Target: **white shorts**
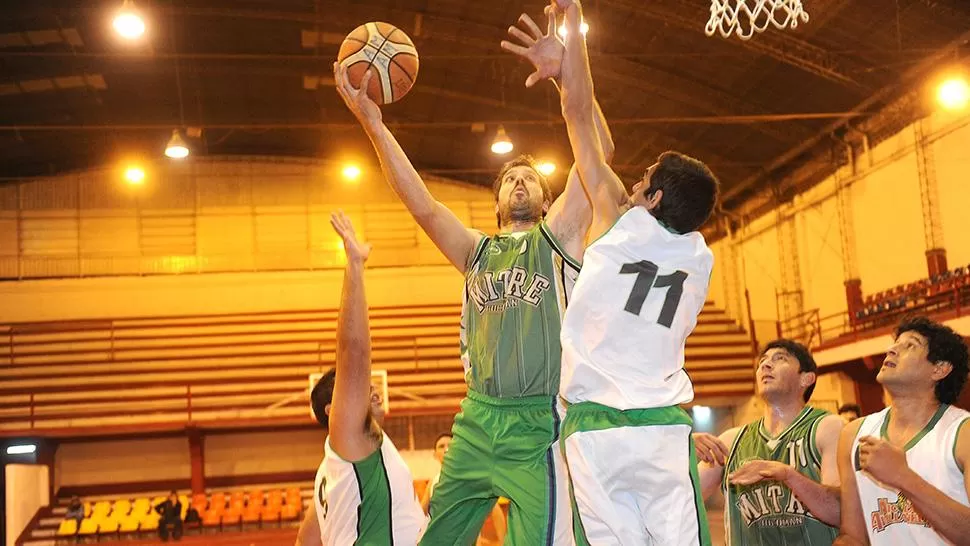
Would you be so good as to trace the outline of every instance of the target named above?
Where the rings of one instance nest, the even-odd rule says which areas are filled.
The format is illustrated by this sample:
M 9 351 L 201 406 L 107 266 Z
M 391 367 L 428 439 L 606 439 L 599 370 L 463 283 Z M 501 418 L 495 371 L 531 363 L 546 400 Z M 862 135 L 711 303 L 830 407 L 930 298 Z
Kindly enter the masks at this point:
M 570 477 L 574 508 L 576 543 L 597 546 L 616 545 L 705 546 L 710 544 L 710 535 L 700 490 L 689 424 L 654 424 L 637 426 L 635 418 L 617 426 L 604 428 L 603 415 L 593 416 L 588 407 L 576 412 L 580 404 L 569 408 L 564 429 L 565 455 Z M 607 413 L 629 414 L 598 405 L 594 409 Z M 649 412 L 654 410 L 631 410 L 635 412 Z M 574 413 L 577 420 L 571 423 Z

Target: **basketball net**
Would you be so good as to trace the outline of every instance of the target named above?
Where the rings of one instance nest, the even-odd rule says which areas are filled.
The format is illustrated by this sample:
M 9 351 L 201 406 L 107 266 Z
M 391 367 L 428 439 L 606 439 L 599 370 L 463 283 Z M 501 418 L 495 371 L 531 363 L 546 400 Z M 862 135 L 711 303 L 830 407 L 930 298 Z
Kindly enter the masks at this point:
M 809 21 L 809 14 L 803 10 L 802 0 L 711 0 L 711 16 L 704 30 L 709 37 L 719 32 L 726 39 L 736 34 L 741 40 L 748 40 L 756 33 L 764 32 L 771 24 L 779 29 L 796 28 L 800 22 L 805 23 Z

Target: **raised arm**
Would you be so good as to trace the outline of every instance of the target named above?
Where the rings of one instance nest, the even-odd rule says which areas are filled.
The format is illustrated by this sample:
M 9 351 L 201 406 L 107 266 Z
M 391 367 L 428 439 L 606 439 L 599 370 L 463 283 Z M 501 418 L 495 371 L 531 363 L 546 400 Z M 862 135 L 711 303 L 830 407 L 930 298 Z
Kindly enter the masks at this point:
M 342 239 L 347 259 L 337 326 L 336 370 L 333 396 L 329 417 L 329 435 L 330 445 L 341 458 L 351 461 L 360 460 L 373 452 L 378 445 L 370 431 L 369 413 L 371 394 L 371 348 L 367 305 L 364 287 L 364 264 L 371 250 L 371 246 L 358 240 L 351 222 L 345 214 L 338 212 L 331 215 L 331 224 Z
M 874 437 L 862 437 L 860 441 L 860 467 L 874 477 L 889 486 L 899 490 L 901 495 L 909 499 L 915 509 L 928 523 L 931 528 L 953 543 L 965 543 L 970 535 L 970 507 L 965 506 L 938 489 L 920 476 L 908 466 L 905 453 L 888 442 Z M 970 461 L 970 439 L 964 422 L 957 434 L 956 444 L 952 449 L 957 464 L 963 473 L 964 487 L 970 493 L 970 479 L 967 472 L 967 465 Z
M 571 146 L 580 177 L 593 209 L 593 214 L 589 238 L 594 239 L 609 229 L 622 212 L 628 196 L 621 181 L 608 164 L 603 144 L 596 130 L 593 86 L 585 38 L 579 30 L 582 13 L 578 0 L 555 0 L 558 6 L 564 8 L 567 33 L 562 70 L 562 84 L 561 103 Z
M 337 91 L 363 127 L 371 141 L 378 156 L 385 179 L 432 241 L 459 271 L 464 272 L 470 255 L 481 237 L 482 233 L 467 228 L 447 207 L 435 200 L 392 133 L 383 123 L 380 108 L 368 97 L 366 91 L 372 74 L 369 70 L 362 79 L 360 88 L 354 88 L 348 80 L 345 67 L 334 62 L 334 74 Z

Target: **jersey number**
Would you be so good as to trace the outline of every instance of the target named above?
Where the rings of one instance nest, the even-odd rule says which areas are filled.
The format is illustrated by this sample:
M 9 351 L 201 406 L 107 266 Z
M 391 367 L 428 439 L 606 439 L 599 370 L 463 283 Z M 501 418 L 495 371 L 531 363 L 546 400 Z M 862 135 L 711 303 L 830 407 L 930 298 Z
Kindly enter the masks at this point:
M 657 276 L 659 266 L 649 261 L 642 261 L 622 265 L 619 274 L 637 274 L 632 290 L 624 308 L 628 312 L 639 316 L 646 298 L 652 287 L 669 287 L 661 310 L 657 323 L 670 329 L 682 295 L 684 283 L 688 276 L 685 272 L 678 270 L 668 275 Z
M 318 495 L 318 500 L 321 506 L 323 519 L 327 517 L 328 509 L 328 505 L 326 493 L 326 478 L 321 479 L 321 484 L 317 493 Z

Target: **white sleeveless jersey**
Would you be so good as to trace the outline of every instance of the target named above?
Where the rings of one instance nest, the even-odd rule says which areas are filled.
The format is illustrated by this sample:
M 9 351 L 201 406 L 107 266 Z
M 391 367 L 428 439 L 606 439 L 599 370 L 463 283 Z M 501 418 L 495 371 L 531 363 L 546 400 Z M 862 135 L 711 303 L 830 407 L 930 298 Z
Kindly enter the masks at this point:
M 873 479 L 868 473 L 856 470 L 855 474 L 864 518 L 870 543 L 874 546 L 888 545 L 897 546 L 913 545 L 926 546 L 954 544 L 935 531 L 912 506 L 911 502 L 895 490 Z M 970 414 L 963 410 L 943 404 L 923 430 L 906 445 L 906 457 L 908 466 L 929 483 L 951 498 L 964 505 L 970 506 L 970 502 L 964 486 L 964 477 L 954 458 L 954 448 L 958 430 Z M 863 436 L 885 437 L 885 430 L 891 416 L 889 408 L 865 418 L 852 445 L 853 466 L 858 469 L 858 439 Z
M 693 330 L 706 299 L 714 257 L 700 233 L 676 234 L 666 230 L 644 207 L 634 206 L 623 214 L 607 232 L 586 249 L 581 270 L 564 317 L 561 336 L 563 360 L 561 393 L 568 403 L 595 402 L 620 410 L 672 406 L 693 400 L 692 384 L 684 368 L 684 348 L 686 339 Z
M 365 459 L 354 463 L 343 460 L 332 450 L 328 437 L 325 443 L 325 455 L 316 475 L 314 487 L 314 504 L 324 546 L 375 545 L 416 545 L 425 528 L 426 519 L 415 493 L 411 473 L 391 440 L 384 433 L 381 447 Z

